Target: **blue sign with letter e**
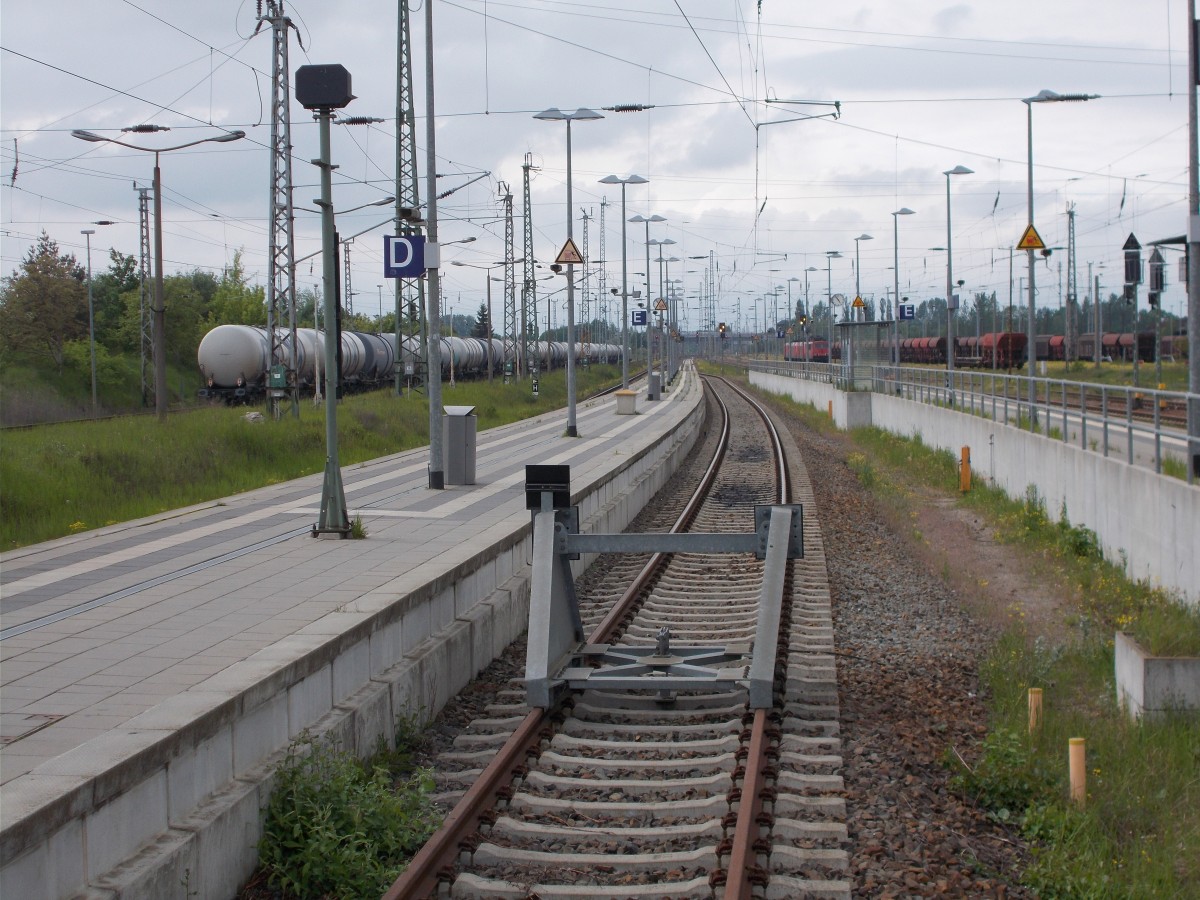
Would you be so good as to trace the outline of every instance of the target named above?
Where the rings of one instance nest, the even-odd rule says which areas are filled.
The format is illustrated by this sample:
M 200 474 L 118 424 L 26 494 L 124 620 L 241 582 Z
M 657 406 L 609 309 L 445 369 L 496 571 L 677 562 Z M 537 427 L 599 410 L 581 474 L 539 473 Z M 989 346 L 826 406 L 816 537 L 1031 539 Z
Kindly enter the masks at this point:
M 636 326 L 646 326 L 648 314 L 646 310 L 636 310 L 632 312 L 632 324 Z
M 902 304 L 899 308 L 899 320 L 915 320 L 915 306 L 911 304 Z
M 396 236 L 386 235 L 384 239 L 384 276 L 388 278 L 416 278 L 425 275 L 425 236 Z

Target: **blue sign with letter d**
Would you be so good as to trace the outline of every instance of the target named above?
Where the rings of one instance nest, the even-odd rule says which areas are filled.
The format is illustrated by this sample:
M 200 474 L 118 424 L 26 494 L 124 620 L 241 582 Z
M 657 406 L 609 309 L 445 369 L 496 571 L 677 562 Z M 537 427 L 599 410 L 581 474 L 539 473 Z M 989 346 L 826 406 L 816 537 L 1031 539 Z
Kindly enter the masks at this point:
M 399 236 L 385 235 L 384 240 L 384 276 L 388 278 L 416 278 L 425 275 L 425 236 Z

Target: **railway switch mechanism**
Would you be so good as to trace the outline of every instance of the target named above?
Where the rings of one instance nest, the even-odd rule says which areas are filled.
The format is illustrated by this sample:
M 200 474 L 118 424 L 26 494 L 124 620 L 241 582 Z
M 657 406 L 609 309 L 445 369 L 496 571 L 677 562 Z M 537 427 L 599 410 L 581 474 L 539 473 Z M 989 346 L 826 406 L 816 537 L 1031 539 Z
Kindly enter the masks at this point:
M 570 467 L 565 465 L 526 465 L 526 505 L 533 517 L 533 559 L 526 670 L 528 705 L 549 710 L 566 692 L 593 689 L 658 691 L 660 702 L 670 702 L 674 691 L 719 688 L 747 688 L 750 708 L 763 709 L 772 707 L 783 589 L 787 560 L 803 558 L 803 513 L 801 505 L 755 505 L 755 531 L 747 533 L 656 533 L 580 534 L 578 507 L 570 506 Z M 754 641 L 724 645 L 671 646 L 669 628 L 660 628 L 654 647 L 586 643 L 570 563 L 584 553 L 648 553 L 754 553 L 764 564 Z

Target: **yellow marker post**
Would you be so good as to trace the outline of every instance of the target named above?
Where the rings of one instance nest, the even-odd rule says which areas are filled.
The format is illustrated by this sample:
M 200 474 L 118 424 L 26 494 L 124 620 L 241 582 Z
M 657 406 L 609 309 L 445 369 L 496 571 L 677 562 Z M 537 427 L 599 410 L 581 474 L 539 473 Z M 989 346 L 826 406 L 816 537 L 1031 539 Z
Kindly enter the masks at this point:
M 1086 754 L 1084 738 L 1069 738 L 1069 764 L 1070 796 L 1073 803 L 1081 809 L 1085 806 L 1086 798 Z
M 1042 688 L 1030 688 L 1028 691 L 1028 731 L 1031 736 L 1040 729 L 1042 714 L 1042 704 L 1043 692 Z
M 833 402 L 831 399 L 828 403 L 828 414 L 831 420 L 833 418 Z
M 971 480 L 970 449 L 967 445 L 961 448 L 960 477 L 960 492 L 965 493 L 971 491 Z

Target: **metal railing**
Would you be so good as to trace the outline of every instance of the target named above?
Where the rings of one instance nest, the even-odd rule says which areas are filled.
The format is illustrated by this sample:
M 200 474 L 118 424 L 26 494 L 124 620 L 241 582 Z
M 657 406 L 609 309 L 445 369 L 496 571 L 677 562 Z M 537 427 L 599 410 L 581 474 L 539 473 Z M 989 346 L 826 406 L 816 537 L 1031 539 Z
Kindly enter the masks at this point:
M 746 363 L 750 369 L 833 385 L 840 390 L 896 394 L 910 400 L 952 408 L 1046 436 L 1106 456 L 1122 456 L 1128 464 L 1150 464 L 1156 472 L 1185 477 L 1190 485 L 1196 483 L 1195 474 L 1187 464 L 1187 402 L 1200 400 L 1188 392 L 1114 386 L 1084 382 L 1005 374 L 991 370 L 959 369 L 951 371 L 936 368 L 877 365 L 851 367 L 837 364 L 753 360 Z

